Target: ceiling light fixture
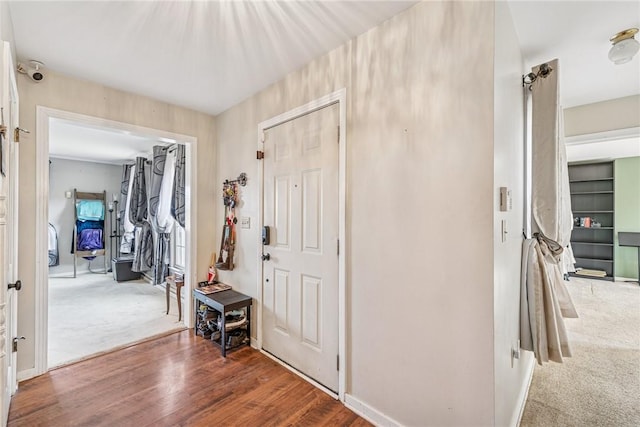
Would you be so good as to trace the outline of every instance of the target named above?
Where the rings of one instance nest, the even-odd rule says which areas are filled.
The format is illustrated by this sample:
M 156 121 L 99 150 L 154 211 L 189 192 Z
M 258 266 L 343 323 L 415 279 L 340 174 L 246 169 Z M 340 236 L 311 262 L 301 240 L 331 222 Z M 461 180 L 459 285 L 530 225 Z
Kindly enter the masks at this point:
M 638 28 L 632 28 L 620 32 L 610 38 L 610 40 L 613 44 L 608 54 L 609 59 L 617 65 L 623 64 L 629 62 L 640 49 L 640 43 L 634 38 L 635 34 L 639 32 Z

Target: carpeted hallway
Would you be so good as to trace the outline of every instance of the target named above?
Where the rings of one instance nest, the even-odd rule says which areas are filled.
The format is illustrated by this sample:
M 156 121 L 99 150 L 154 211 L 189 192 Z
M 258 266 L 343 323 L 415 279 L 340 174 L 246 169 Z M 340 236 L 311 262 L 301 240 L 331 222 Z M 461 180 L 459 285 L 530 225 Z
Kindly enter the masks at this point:
M 579 319 L 565 319 L 571 342 L 573 357 L 567 359 L 564 364 L 550 363 L 536 367 L 520 426 L 640 426 L 640 286 L 636 283 L 611 282 L 578 278 L 572 278 L 567 285 L 579 314 Z
M 184 328 L 183 322 L 179 322 L 175 295 L 171 296 L 170 315 L 166 315 L 166 302 L 164 290 L 154 286 L 143 280 L 137 280 L 117 283 L 112 275 L 84 273 L 75 278 L 49 278 L 49 300 L 48 365 L 51 368 L 140 341 L 147 338 Z

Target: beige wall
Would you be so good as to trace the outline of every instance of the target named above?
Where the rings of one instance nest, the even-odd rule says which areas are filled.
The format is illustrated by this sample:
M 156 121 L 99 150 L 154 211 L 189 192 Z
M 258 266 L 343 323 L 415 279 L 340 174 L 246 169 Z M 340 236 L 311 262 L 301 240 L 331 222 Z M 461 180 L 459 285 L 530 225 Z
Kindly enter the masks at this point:
M 259 164 L 256 159 L 258 123 L 262 121 L 343 87 L 347 86 L 348 72 L 346 67 L 351 50 L 350 43 L 320 58 L 316 59 L 303 69 L 288 76 L 281 82 L 260 93 L 218 116 L 216 120 L 218 147 L 218 155 L 216 159 L 216 189 L 214 193 L 218 212 L 217 218 L 224 218 L 221 192 L 223 180 L 234 179 L 242 172 L 247 173 L 249 183 L 244 187 L 240 187 L 239 196 L 241 202 L 236 210 L 236 217 L 251 217 L 251 229 L 236 228 L 238 244 L 235 249 L 235 267 L 233 272 L 218 272 L 223 281 L 227 281 L 240 291 L 256 297 L 258 222 L 259 207 L 257 177 Z M 215 228 L 219 238 L 223 225 L 221 221 Z
M 514 211 L 501 215 L 497 213 L 496 194 L 499 185 L 521 187 L 517 172 L 508 168 L 522 154 L 512 141 L 521 139 L 521 117 L 517 119 L 513 88 L 507 81 L 513 73 L 519 83 L 519 55 L 512 41 L 504 41 L 505 52 L 495 63 L 505 68 L 496 71 L 494 106 L 494 4 L 487 2 L 423 2 L 317 60 L 214 119 L 209 116 L 52 73 L 39 86 L 19 75 L 22 126 L 34 130 L 36 104 L 181 133 L 198 136 L 198 274 L 204 275 L 211 251 L 218 249 L 222 212 L 220 197 L 222 182 L 246 171 L 249 185 L 241 188 L 238 216 L 251 218 L 251 229 L 238 229 L 235 271 L 220 273 L 222 279 L 248 295 L 257 296 L 258 248 L 257 125 L 262 121 L 343 87 L 347 88 L 347 340 L 347 395 L 403 425 L 488 425 L 512 421 L 515 410 L 512 395 L 523 388 L 524 363 L 507 370 L 503 353 L 513 340 L 515 293 L 512 282 L 520 260 L 513 254 L 501 257 L 515 247 L 522 219 L 516 207 L 521 196 L 514 192 Z M 33 338 L 34 275 L 35 135 L 31 133 L 21 142 L 21 270 L 25 286 L 20 296 L 20 334 Z M 496 224 L 505 216 L 510 224 L 511 238 L 506 245 L 498 245 Z M 21 345 L 19 371 L 33 367 L 33 343 Z M 503 11 L 498 10 L 498 33 L 513 35 Z M 494 137 L 494 121 L 503 128 Z
M 140 96 L 111 89 L 101 85 L 58 74 L 47 69 L 45 81 L 36 84 L 24 75 L 18 73 L 18 88 L 20 96 L 20 126 L 30 130 L 31 134 L 22 134 L 20 145 L 20 222 L 19 271 L 24 284 L 19 296 L 18 334 L 28 338 L 19 346 L 18 371 L 34 368 L 35 307 L 35 224 L 36 188 L 36 106 L 43 106 L 132 124 L 197 137 L 198 154 L 197 163 L 198 176 L 197 241 L 197 275 L 205 277 L 210 252 L 213 248 L 214 223 L 213 174 L 212 162 L 215 158 L 215 119 L 211 116 L 171 105 Z
M 495 125 L 493 209 L 494 213 L 494 281 L 495 397 L 495 426 L 516 426 L 533 365 L 533 353 L 522 351 L 520 360 L 512 359 L 511 349 L 518 349 L 520 314 L 520 273 L 524 202 L 524 144 L 523 137 L 524 115 L 521 77 L 524 66 L 514 26 L 507 2 L 496 2 L 495 64 L 495 110 L 494 121 Z M 511 190 L 513 208 L 506 212 L 500 212 L 499 188 L 504 186 Z M 501 223 L 504 219 L 508 232 L 506 241 L 502 242 Z
M 493 251 L 494 176 L 493 109 L 494 4 L 483 2 L 423 2 L 397 16 L 217 117 L 218 145 L 216 195 L 223 180 L 247 171 L 250 183 L 240 191 L 242 201 L 237 216 L 249 216 L 256 225 L 258 210 L 255 155 L 258 123 L 342 87 L 347 87 L 347 287 L 348 395 L 404 425 L 488 425 L 494 422 Z M 257 245 L 259 229 L 239 230 L 237 270 L 220 273 L 223 279 L 247 294 L 257 296 Z
M 564 109 L 564 119 L 565 137 L 574 136 L 636 127 L 640 127 L 640 94 L 626 97 Z

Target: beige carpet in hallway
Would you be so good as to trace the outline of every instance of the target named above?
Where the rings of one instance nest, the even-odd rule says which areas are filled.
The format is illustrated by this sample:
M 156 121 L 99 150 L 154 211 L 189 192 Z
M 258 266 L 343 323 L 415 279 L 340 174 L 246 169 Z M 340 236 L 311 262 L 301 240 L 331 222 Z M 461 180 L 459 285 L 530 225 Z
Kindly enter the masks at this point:
M 152 336 L 184 328 L 182 322 L 178 322 L 177 305 L 175 295 L 171 296 L 170 314 L 166 315 L 166 302 L 164 290 L 141 280 L 116 283 L 111 275 L 85 273 L 79 274 L 77 278 L 49 278 L 49 299 L 48 364 L 50 368 L 85 358 L 89 356 L 139 341 Z
M 536 367 L 520 426 L 640 426 L 640 285 L 632 283 L 611 282 L 578 278 L 572 278 L 567 285 L 580 316 L 578 319 L 565 319 L 574 355 L 561 364 L 551 363 Z

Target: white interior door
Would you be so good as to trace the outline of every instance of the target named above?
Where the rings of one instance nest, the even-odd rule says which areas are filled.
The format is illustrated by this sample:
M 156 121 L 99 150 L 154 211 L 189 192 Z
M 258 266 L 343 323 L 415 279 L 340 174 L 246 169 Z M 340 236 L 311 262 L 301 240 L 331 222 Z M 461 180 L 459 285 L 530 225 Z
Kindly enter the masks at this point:
M 6 426 L 11 396 L 17 388 L 16 373 L 16 353 L 12 351 L 12 343 L 17 331 L 17 297 L 15 288 L 8 290 L 8 285 L 17 283 L 18 239 L 17 209 L 18 185 L 18 147 L 14 140 L 14 130 L 18 125 L 18 103 L 17 90 L 9 43 L 1 41 L 2 49 L 0 57 L 0 90 L 1 110 L 0 119 L 7 128 L 5 136 L 2 140 L 1 156 L 2 168 L 0 175 L 0 360 L 2 371 L 0 378 L 2 421 Z
M 263 263 L 263 349 L 334 392 L 338 392 L 338 261 L 339 203 L 338 142 L 339 104 L 334 104 L 264 131 L 264 225 L 270 227 L 270 244 L 263 247 L 263 252 L 271 257 Z

